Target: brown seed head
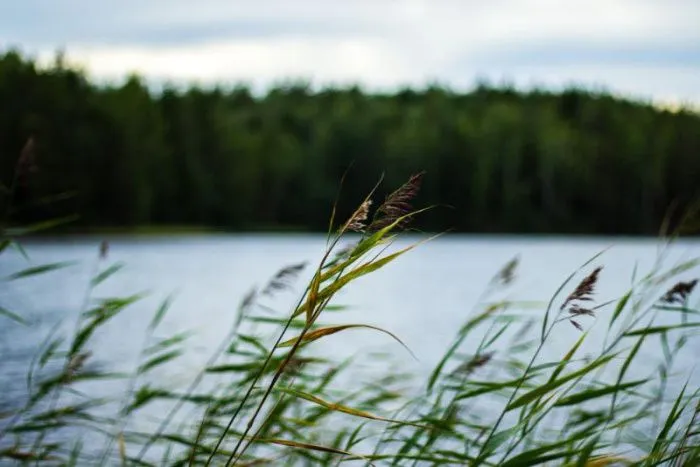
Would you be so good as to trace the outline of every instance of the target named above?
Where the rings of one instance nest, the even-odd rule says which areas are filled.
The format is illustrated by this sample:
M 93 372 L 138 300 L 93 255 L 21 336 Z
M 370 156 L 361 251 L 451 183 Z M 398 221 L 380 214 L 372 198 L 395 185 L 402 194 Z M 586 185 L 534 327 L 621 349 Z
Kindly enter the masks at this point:
M 368 230 L 376 231 L 392 224 L 402 217 L 410 213 L 412 209 L 411 201 L 416 197 L 420 189 L 423 178 L 425 171 L 412 175 L 406 183 L 388 196 L 383 204 L 378 208 L 374 219 Z M 410 219 L 403 219 L 398 226 L 400 228 L 405 228 Z
M 358 232 L 363 232 L 367 228 L 365 223 L 368 217 L 370 208 L 372 203 L 371 199 L 367 199 L 359 206 L 347 222 L 344 230 Z
M 585 315 L 594 317 L 595 316 L 595 312 L 593 310 L 588 308 L 584 308 L 578 305 L 572 305 L 568 311 L 570 315 L 574 316 L 578 316 Z
M 562 310 L 573 301 L 589 301 L 593 299 L 592 296 L 594 292 L 595 286 L 597 283 L 599 274 L 603 267 L 598 267 L 585 278 L 584 278 L 574 291 L 569 295 L 561 306 Z
M 670 289 L 664 295 L 660 300 L 664 303 L 671 304 L 675 303 L 682 304 L 686 301 L 687 297 L 691 294 L 699 280 L 695 279 L 687 282 L 680 282 L 676 284 Z

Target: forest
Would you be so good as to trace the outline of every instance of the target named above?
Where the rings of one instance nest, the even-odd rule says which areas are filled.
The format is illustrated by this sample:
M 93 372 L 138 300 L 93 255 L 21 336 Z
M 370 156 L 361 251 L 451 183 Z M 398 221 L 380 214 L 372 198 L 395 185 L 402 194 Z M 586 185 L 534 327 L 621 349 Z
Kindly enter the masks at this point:
M 559 92 L 540 90 L 523 91 L 481 83 L 466 93 L 439 86 L 372 94 L 357 87 L 316 89 L 303 82 L 281 83 L 260 95 L 244 85 L 149 87 L 144 79 L 131 75 L 120 84 L 95 83 L 83 71 L 65 65 L 58 55 L 54 65 L 41 67 L 31 58 L 11 49 L 0 56 L 0 207 L 7 223 L 16 224 L 75 215 L 71 229 L 195 226 L 233 231 L 325 231 L 336 199 L 339 213 L 348 214 L 382 178 L 378 193 L 383 196 L 385 187 L 399 186 L 410 174 L 425 171 L 419 204 L 436 206 L 420 216 L 422 230 L 480 233 L 527 233 L 655 235 L 669 212 L 686 212 L 700 196 L 700 114 L 690 109 L 672 111 L 578 87 Z

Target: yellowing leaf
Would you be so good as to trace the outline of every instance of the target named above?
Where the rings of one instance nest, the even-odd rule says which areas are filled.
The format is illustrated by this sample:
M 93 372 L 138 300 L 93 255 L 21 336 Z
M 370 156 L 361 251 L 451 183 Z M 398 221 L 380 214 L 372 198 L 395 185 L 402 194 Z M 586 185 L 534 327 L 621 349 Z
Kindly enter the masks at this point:
M 414 423 L 377 416 L 368 412 L 356 409 L 340 404 L 328 402 L 318 397 L 312 395 L 308 393 L 292 389 L 279 389 L 280 391 L 308 401 L 322 406 L 334 411 L 342 412 L 354 416 L 393 423 L 397 423 L 409 425 L 422 426 Z
M 382 332 L 390 336 L 399 343 L 416 359 L 415 355 L 411 351 L 395 334 L 375 326 L 360 324 L 348 324 L 346 325 L 329 326 L 327 327 L 321 328 L 305 333 L 301 339 L 301 343 L 303 344 L 314 341 L 323 337 L 337 333 L 348 329 L 363 328 L 371 329 Z M 294 345 L 299 339 L 299 337 L 295 337 L 280 344 L 279 347 L 289 347 Z
M 367 457 L 340 449 L 323 446 L 314 444 L 282 439 L 264 439 L 258 438 L 253 441 L 256 442 L 274 444 L 286 446 L 301 449 L 332 453 L 341 454 L 355 458 L 366 460 L 371 465 L 373 465 Z
M 587 467 L 604 467 L 615 464 L 622 463 L 630 464 L 630 461 L 620 456 L 606 455 L 595 457 L 587 461 L 585 465 Z
M 408 246 L 398 251 L 381 258 L 367 262 L 343 275 L 326 287 L 319 291 L 318 290 L 323 278 L 317 274 L 314 278 L 307 301 L 294 311 L 293 316 L 297 316 L 305 312 L 307 313 L 307 322 L 309 314 L 315 312 L 310 307 L 329 299 L 338 291 L 352 281 L 360 277 L 375 271 L 381 268 L 400 256 L 421 244 L 439 236 L 439 234 L 429 238 Z

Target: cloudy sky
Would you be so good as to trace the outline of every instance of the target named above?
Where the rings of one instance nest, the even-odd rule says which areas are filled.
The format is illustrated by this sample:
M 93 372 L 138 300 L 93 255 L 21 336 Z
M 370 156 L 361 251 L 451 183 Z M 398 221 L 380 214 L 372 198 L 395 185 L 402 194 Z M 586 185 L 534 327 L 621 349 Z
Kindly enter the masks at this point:
M 405 85 L 421 86 L 434 81 L 459 89 L 468 89 L 480 78 L 527 87 L 535 85 L 557 88 L 574 83 L 659 102 L 700 104 L 700 0 L 217 0 L 24 0 L 0 4 L 0 49 L 15 46 L 41 60 L 49 60 L 58 48 L 64 49 L 69 61 L 79 64 L 95 79 L 117 80 L 135 71 L 154 82 L 246 83 L 262 88 L 285 79 L 304 79 L 320 85 L 356 83 L 370 89 L 389 89 Z

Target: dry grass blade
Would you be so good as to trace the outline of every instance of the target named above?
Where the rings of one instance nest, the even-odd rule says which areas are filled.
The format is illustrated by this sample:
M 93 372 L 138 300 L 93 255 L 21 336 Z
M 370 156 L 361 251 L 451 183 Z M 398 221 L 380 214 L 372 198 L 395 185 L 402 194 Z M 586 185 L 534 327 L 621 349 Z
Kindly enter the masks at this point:
M 345 413 L 353 416 L 390 423 L 394 423 L 417 426 L 427 428 L 427 426 L 413 423 L 402 420 L 398 420 L 375 415 L 366 411 L 355 409 L 342 404 L 334 403 L 326 401 L 318 397 L 302 391 L 291 389 L 279 389 L 280 391 L 305 400 L 324 407 L 330 410 Z
M 15 448 L 10 448 L 0 451 L 0 458 L 4 457 L 7 458 L 19 461 L 28 461 L 51 460 L 55 461 L 58 460 L 56 457 L 43 455 L 44 454 L 27 451 L 22 451 Z
M 121 462 L 122 466 L 123 466 L 127 465 L 126 458 L 126 447 L 123 432 L 120 432 L 118 438 L 118 449 Z
M 306 326 L 309 327 L 313 324 L 314 317 L 316 313 L 318 303 L 323 303 L 323 299 L 319 300 L 319 291 L 321 284 L 321 277 L 318 271 L 312 280 L 309 290 L 307 299 L 304 305 L 306 312 Z M 297 316 L 294 313 L 293 316 Z
M 275 444 L 299 449 L 303 449 L 329 453 L 340 454 L 352 458 L 366 460 L 370 465 L 374 465 L 368 457 L 344 450 L 315 444 L 282 439 L 267 439 L 259 438 L 257 439 L 253 439 L 253 442 L 260 443 Z
M 605 467 L 617 465 L 631 465 L 636 464 L 629 459 L 621 456 L 611 455 L 601 455 L 592 458 L 586 462 L 585 467 Z
M 412 351 L 394 334 L 381 328 L 369 325 L 359 324 L 348 324 L 346 325 L 329 326 L 321 328 L 305 333 L 301 338 L 301 344 L 312 342 L 326 336 L 330 335 L 349 329 L 363 328 L 377 330 L 390 336 L 400 344 L 415 358 L 416 358 Z M 289 347 L 295 345 L 299 341 L 299 337 L 295 337 L 280 344 L 279 347 Z

